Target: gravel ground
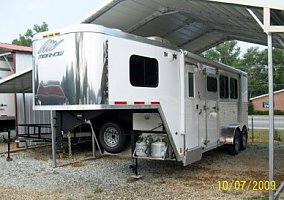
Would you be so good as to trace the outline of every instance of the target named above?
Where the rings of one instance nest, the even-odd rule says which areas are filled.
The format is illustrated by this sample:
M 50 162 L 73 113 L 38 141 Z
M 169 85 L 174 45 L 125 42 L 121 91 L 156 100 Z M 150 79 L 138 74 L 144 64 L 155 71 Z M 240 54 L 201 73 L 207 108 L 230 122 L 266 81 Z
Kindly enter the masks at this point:
M 0 154 L 0 189 L 1 199 L 62 199 L 67 200 L 76 199 L 258 199 L 267 195 L 267 191 L 253 191 L 252 188 L 226 191 L 218 189 L 218 181 L 226 181 L 230 182 L 234 180 L 260 181 L 268 179 L 268 149 L 266 144 L 250 144 L 247 150 L 241 152 L 236 156 L 231 156 L 226 153 L 224 149 L 217 149 L 206 153 L 201 161 L 184 168 L 180 163 L 167 161 L 157 161 L 143 160 L 139 161 L 139 173 L 143 175 L 142 179 L 136 181 L 131 178 L 132 172 L 129 168 L 131 162 L 130 158 L 113 156 L 105 156 L 96 160 L 85 160 L 91 155 L 90 148 L 78 151 L 74 150 L 73 153 L 77 155 L 76 159 L 85 159 L 84 161 L 62 166 L 62 163 L 74 161 L 67 159 L 65 155 L 58 160 L 62 167 L 52 168 L 51 151 L 50 147 L 46 147 L 17 152 L 12 154 L 13 161 L 7 163 L 5 154 Z M 277 144 L 275 150 L 276 163 L 275 177 L 278 185 L 284 179 L 284 163 L 283 159 L 284 153 L 284 144 Z

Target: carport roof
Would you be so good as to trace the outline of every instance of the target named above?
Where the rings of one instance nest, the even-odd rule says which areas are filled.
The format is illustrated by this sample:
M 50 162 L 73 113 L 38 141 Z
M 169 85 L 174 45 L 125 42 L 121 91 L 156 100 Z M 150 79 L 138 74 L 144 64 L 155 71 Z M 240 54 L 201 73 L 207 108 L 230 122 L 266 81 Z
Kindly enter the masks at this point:
M 17 73 L 16 73 L 5 78 L 0 80 L 0 93 L 32 93 L 32 70 L 31 68 L 24 71 Z
M 199 53 L 227 40 L 238 40 L 265 45 L 267 44 L 267 36 L 263 29 L 255 19 L 257 17 L 260 23 L 264 24 L 263 8 L 271 8 L 271 25 L 284 25 L 284 3 L 272 3 L 268 1 L 260 0 L 174 0 L 176 1 L 168 0 L 110 0 L 95 10 L 87 17 L 82 20 L 82 23 L 90 23 L 102 25 L 107 27 L 119 29 L 126 32 L 145 37 L 152 36 L 157 36 L 169 40 L 180 48 L 188 50 L 194 53 Z M 283 47 L 284 33 L 274 33 L 273 37 L 274 46 L 279 47 Z M 254 12 L 254 18 L 250 12 Z

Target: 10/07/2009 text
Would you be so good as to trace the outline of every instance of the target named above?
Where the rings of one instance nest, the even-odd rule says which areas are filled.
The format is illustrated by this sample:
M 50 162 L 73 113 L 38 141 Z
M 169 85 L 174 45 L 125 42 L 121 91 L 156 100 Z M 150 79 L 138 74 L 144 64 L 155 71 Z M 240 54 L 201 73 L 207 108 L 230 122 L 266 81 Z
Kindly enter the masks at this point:
M 254 180 L 233 180 L 229 181 L 225 180 L 219 180 L 218 183 L 218 189 L 221 191 L 232 191 L 230 190 L 241 191 L 249 190 L 258 191 L 267 191 L 271 189 L 272 190 L 276 190 L 276 182 L 274 181 L 268 181 L 262 180 L 258 181 Z

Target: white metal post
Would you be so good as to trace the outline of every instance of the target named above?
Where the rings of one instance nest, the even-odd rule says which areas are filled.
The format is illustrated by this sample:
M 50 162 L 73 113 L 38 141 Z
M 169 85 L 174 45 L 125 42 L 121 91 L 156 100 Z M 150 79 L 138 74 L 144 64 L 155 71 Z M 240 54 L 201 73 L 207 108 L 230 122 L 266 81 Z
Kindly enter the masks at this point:
M 272 33 L 270 32 L 267 33 L 268 39 L 268 71 L 269 91 L 269 183 L 273 183 L 271 182 L 274 181 L 274 100 L 273 77 L 273 64 L 272 45 Z M 269 199 L 272 200 L 274 199 L 274 191 L 273 191 L 270 186 L 269 193 Z
M 92 147 L 93 159 L 96 159 L 96 145 L 95 147 L 96 143 L 96 139 L 95 132 L 93 128 L 92 124 L 90 120 L 89 120 L 86 122 L 90 125 L 92 137 Z
M 25 96 L 26 98 L 25 93 L 22 93 L 23 103 L 23 110 L 24 120 L 24 124 L 28 124 L 27 123 L 26 117 L 27 119 L 26 110 L 26 103 Z

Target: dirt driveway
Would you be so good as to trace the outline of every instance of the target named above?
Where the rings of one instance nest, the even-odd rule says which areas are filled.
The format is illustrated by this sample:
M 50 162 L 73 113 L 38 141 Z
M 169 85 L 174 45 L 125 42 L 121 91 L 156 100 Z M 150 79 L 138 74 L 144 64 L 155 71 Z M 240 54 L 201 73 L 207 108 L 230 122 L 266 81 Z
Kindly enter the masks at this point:
M 174 162 L 153 161 L 143 160 L 139 161 L 139 173 L 143 175 L 142 180 L 134 181 L 129 177 L 133 174 L 129 168 L 130 159 L 110 156 L 106 156 L 95 161 L 89 160 L 54 169 L 51 166 L 51 156 L 50 147 L 12 154 L 13 162 L 5 162 L 6 155 L 0 156 L 1 171 L 0 172 L 0 189 L 1 199 L 63 199 L 67 200 L 76 199 L 260 199 L 269 193 L 265 190 L 272 185 L 268 181 L 268 144 L 255 143 L 249 145 L 248 149 L 235 156 L 228 155 L 224 149 L 217 149 L 204 154 L 203 159 L 196 163 L 186 167 L 181 166 L 181 164 Z M 284 144 L 276 144 L 275 151 L 275 179 L 277 187 L 284 179 Z M 82 159 L 90 155 L 90 151 L 78 153 Z

